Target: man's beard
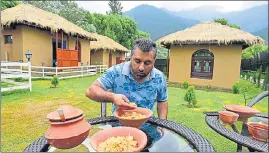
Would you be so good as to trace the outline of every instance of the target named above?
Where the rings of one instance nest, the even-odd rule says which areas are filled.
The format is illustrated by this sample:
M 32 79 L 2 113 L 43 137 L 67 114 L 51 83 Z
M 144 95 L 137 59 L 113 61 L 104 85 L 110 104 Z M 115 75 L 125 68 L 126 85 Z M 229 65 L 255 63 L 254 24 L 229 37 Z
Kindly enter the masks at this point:
M 148 74 L 141 72 L 137 71 L 139 72 L 135 73 L 136 78 L 139 79 L 145 79 L 143 78 L 147 77 Z
M 132 68 L 131 66 L 131 69 L 133 76 L 137 79 L 141 80 L 147 77 L 148 75 L 152 70 L 151 69 L 148 73 L 137 71 L 136 73 Z

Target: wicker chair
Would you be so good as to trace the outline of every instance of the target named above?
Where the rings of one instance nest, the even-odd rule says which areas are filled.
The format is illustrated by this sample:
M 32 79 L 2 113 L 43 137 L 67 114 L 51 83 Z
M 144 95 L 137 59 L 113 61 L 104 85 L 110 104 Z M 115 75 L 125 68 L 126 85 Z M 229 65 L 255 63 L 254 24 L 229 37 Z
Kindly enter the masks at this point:
M 258 103 L 260 101 L 264 98 L 269 96 L 269 95 L 268 91 L 265 91 L 261 93 L 253 99 L 251 99 L 253 100 L 246 105 L 250 107 L 251 107 Z M 250 135 L 248 129 L 248 127 L 246 123 L 243 123 L 242 127 L 241 134 L 245 136 L 249 136 Z M 244 151 L 242 150 L 242 146 L 240 145 L 237 146 L 237 151 L 240 152 Z M 268 117 L 268 114 L 261 114 L 265 116 L 267 115 Z M 252 151 L 251 149 L 250 151 Z

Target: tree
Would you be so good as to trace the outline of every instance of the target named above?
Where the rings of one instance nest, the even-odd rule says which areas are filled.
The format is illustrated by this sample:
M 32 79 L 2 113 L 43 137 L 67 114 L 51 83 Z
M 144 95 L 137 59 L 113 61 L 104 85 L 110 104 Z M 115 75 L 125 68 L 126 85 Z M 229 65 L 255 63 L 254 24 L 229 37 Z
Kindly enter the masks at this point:
M 61 2 L 62 1 L 32 1 L 27 0 L 23 1 L 23 3 L 32 5 L 46 11 L 51 12 L 57 14 L 59 14 L 59 12 L 63 7 L 63 6 Z
M 77 3 L 73 1 L 25 1 L 22 3 L 30 4 L 43 10 L 54 13 L 81 27 L 85 30 L 89 32 L 96 32 L 96 28 L 88 22 L 87 17 L 87 15 L 88 11 L 86 11 L 83 9 L 78 7 Z
M 242 54 L 242 58 L 245 59 L 247 59 L 251 58 L 255 56 L 259 53 L 264 51 L 268 51 L 268 46 L 260 45 L 256 45 L 249 47 L 243 50 Z
M 228 20 L 224 18 L 216 18 L 215 17 L 214 22 L 221 23 L 223 25 L 227 25 L 228 24 Z
M 262 66 L 260 66 L 260 67 L 257 71 L 257 85 L 259 89 L 260 85 L 260 84 L 262 72 Z
M 13 7 L 21 3 L 18 1 L 3 0 L 1 0 L 1 1 L 1 10 L 5 10 L 5 9 Z
M 149 34 L 139 30 L 137 28 L 136 22 L 132 19 L 128 17 L 119 15 L 117 14 L 108 14 L 104 15 L 102 14 L 94 13 L 92 14 L 88 14 L 87 17 L 89 23 L 94 25 L 94 26 L 98 28 L 96 30 L 98 34 L 104 35 L 110 38 L 124 46 L 129 49 L 131 49 L 133 41 L 138 38 L 147 37 L 149 37 Z
M 268 90 L 269 74 L 269 67 L 267 67 L 265 71 L 265 77 L 263 83 L 263 88 L 265 91 Z
M 232 28 L 241 29 L 239 25 L 233 24 L 229 24 L 227 19 L 223 18 L 216 18 L 215 17 L 214 22 L 221 23 L 223 25 L 227 25 L 231 27 Z
M 188 101 L 188 106 L 191 107 L 195 107 L 196 103 L 197 105 L 196 93 L 195 95 L 195 90 L 194 86 L 189 86 L 186 93 L 185 92 L 184 99 L 187 103 Z
M 117 14 L 122 15 L 122 11 L 123 7 L 122 7 L 120 2 L 116 0 L 110 0 L 108 4 L 110 9 L 110 11 L 106 13 L 111 14 Z
M 247 101 L 255 97 L 257 95 L 250 95 L 255 92 L 253 91 L 251 85 L 241 85 L 240 88 L 240 92 L 243 96 L 245 104 L 245 107 L 247 105 Z
M 238 29 L 240 29 L 242 28 L 238 25 L 234 24 L 229 24 L 230 27 Z

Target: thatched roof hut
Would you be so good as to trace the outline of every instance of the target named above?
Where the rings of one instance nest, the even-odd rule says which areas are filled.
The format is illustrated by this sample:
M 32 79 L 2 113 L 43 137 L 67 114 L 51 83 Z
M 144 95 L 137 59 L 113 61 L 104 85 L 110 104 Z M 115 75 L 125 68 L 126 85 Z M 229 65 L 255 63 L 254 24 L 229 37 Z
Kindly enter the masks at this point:
M 170 48 L 171 45 L 186 45 L 190 44 L 197 45 L 204 44 L 208 45 L 213 44 L 219 44 L 217 45 L 223 44 L 227 45 L 228 44 L 242 44 L 243 48 L 245 48 L 249 46 L 259 44 L 263 44 L 264 40 L 247 32 L 245 32 L 239 29 L 229 27 L 228 25 L 223 25 L 219 23 L 213 22 L 203 22 L 201 23 L 193 26 L 184 30 L 173 33 L 163 37 L 158 40 L 157 41 L 158 44 L 167 48 Z
M 125 47 L 120 44 L 112 39 L 106 36 L 98 35 L 97 40 L 98 41 L 95 41 L 91 42 L 91 50 L 94 51 L 99 51 L 103 50 L 114 51 L 114 52 L 116 51 L 129 52 L 129 50 Z
M 1 26 L 10 26 L 14 24 L 20 24 L 42 29 L 49 30 L 53 33 L 53 32 L 57 32 L 61 30 L 65 33 L 71 36 L 76 36 L 90 40 L 96 40 L 96 34 L 90 33 L 86 31 L 80 27 L 74 24 L 62 17 L 56 14 L 42 10 L 29 4 L 20 4 L 16 6 L 2 11 L 1 12 Z

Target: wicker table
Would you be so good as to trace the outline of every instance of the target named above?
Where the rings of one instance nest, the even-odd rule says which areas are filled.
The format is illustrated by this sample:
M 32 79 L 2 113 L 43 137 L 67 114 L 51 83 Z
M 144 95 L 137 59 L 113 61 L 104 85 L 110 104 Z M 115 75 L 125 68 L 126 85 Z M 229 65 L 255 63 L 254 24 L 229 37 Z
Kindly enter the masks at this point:
M 205 119 L 208 126 L 221 135 L 225 137 L 238 144 L 238 146 L 237 151 L 240 152 L 242 151 L 242 146 L 244 146 L 246 147 L 252 152 L 256 151 L 261 152 L 268 152 L 268 142 L 263 142 L 255 140 L 249 135 L 242 135 L 242 132 L 241 134 L 233 123 L 231 126 L 233 130 L 230 130 L 228 129 L 219 121 L 218 112 L 204 112 L 206 115 Z M 256 117 L 267 118 L 268 120 L 268 116 L 264 114 L 258 114 L 254 116 Z
M 181 151 L 185 152 L 187 146 L 187 148 L 191 148 L 193 150 L 187 150 L 187 151 L 202 152 L 215 152 L 214 148 L 208 140 L 202 137 L 202 136 L 191 129 L 183 125 L 175 123 L 176 122 L 161 119 L 157 118 L 150 118 L 146 124 L 149 124 L 153 126 L 160 127 L 166 131 L 170 131 L 174 133 L 177 136 L 182 138 L 185 142 L 181 141 L 181 143 L 183 143 L 188 144 L 184 146 L 185 150 L 182 148 L 184 150 L 178 150 L 178 148 L 177 149 L 180 153 Z M 24 152 L 48 152 L 50 146 L 47 142 L 44 136 L 42 136 L 31 144 L 25 148 Z M 117 119 L 116 118 L 112 116 L 107 116 L 109 117 L 101 117 L 87 120 L 89 121 L 87 122 L 94 126 L 99 125 L 108 125 L 115 124 L 119 123 Z M 155 145 L 155 151 L 153 147 L 154 152 L 159 151 L 165 152 L 164 151 L 166 150 L 158 150 L 158 148 L 159 144 Z M 173 148 L 172 143 L 169 146 L 165 147 L 162 146 L 162 149 L 166 148 L 169 149 Z M 153 150 L 148 149 L 144 150 L 142 151 L 149 152 Z M 176 141 L 178 144 L 174 148 L 178 147 L 180 144 Z M 169 138 L 165 140 L 164 141 L 171 139 Z M 157 146 L 157 150 L 156 151 L 156 146 Z

